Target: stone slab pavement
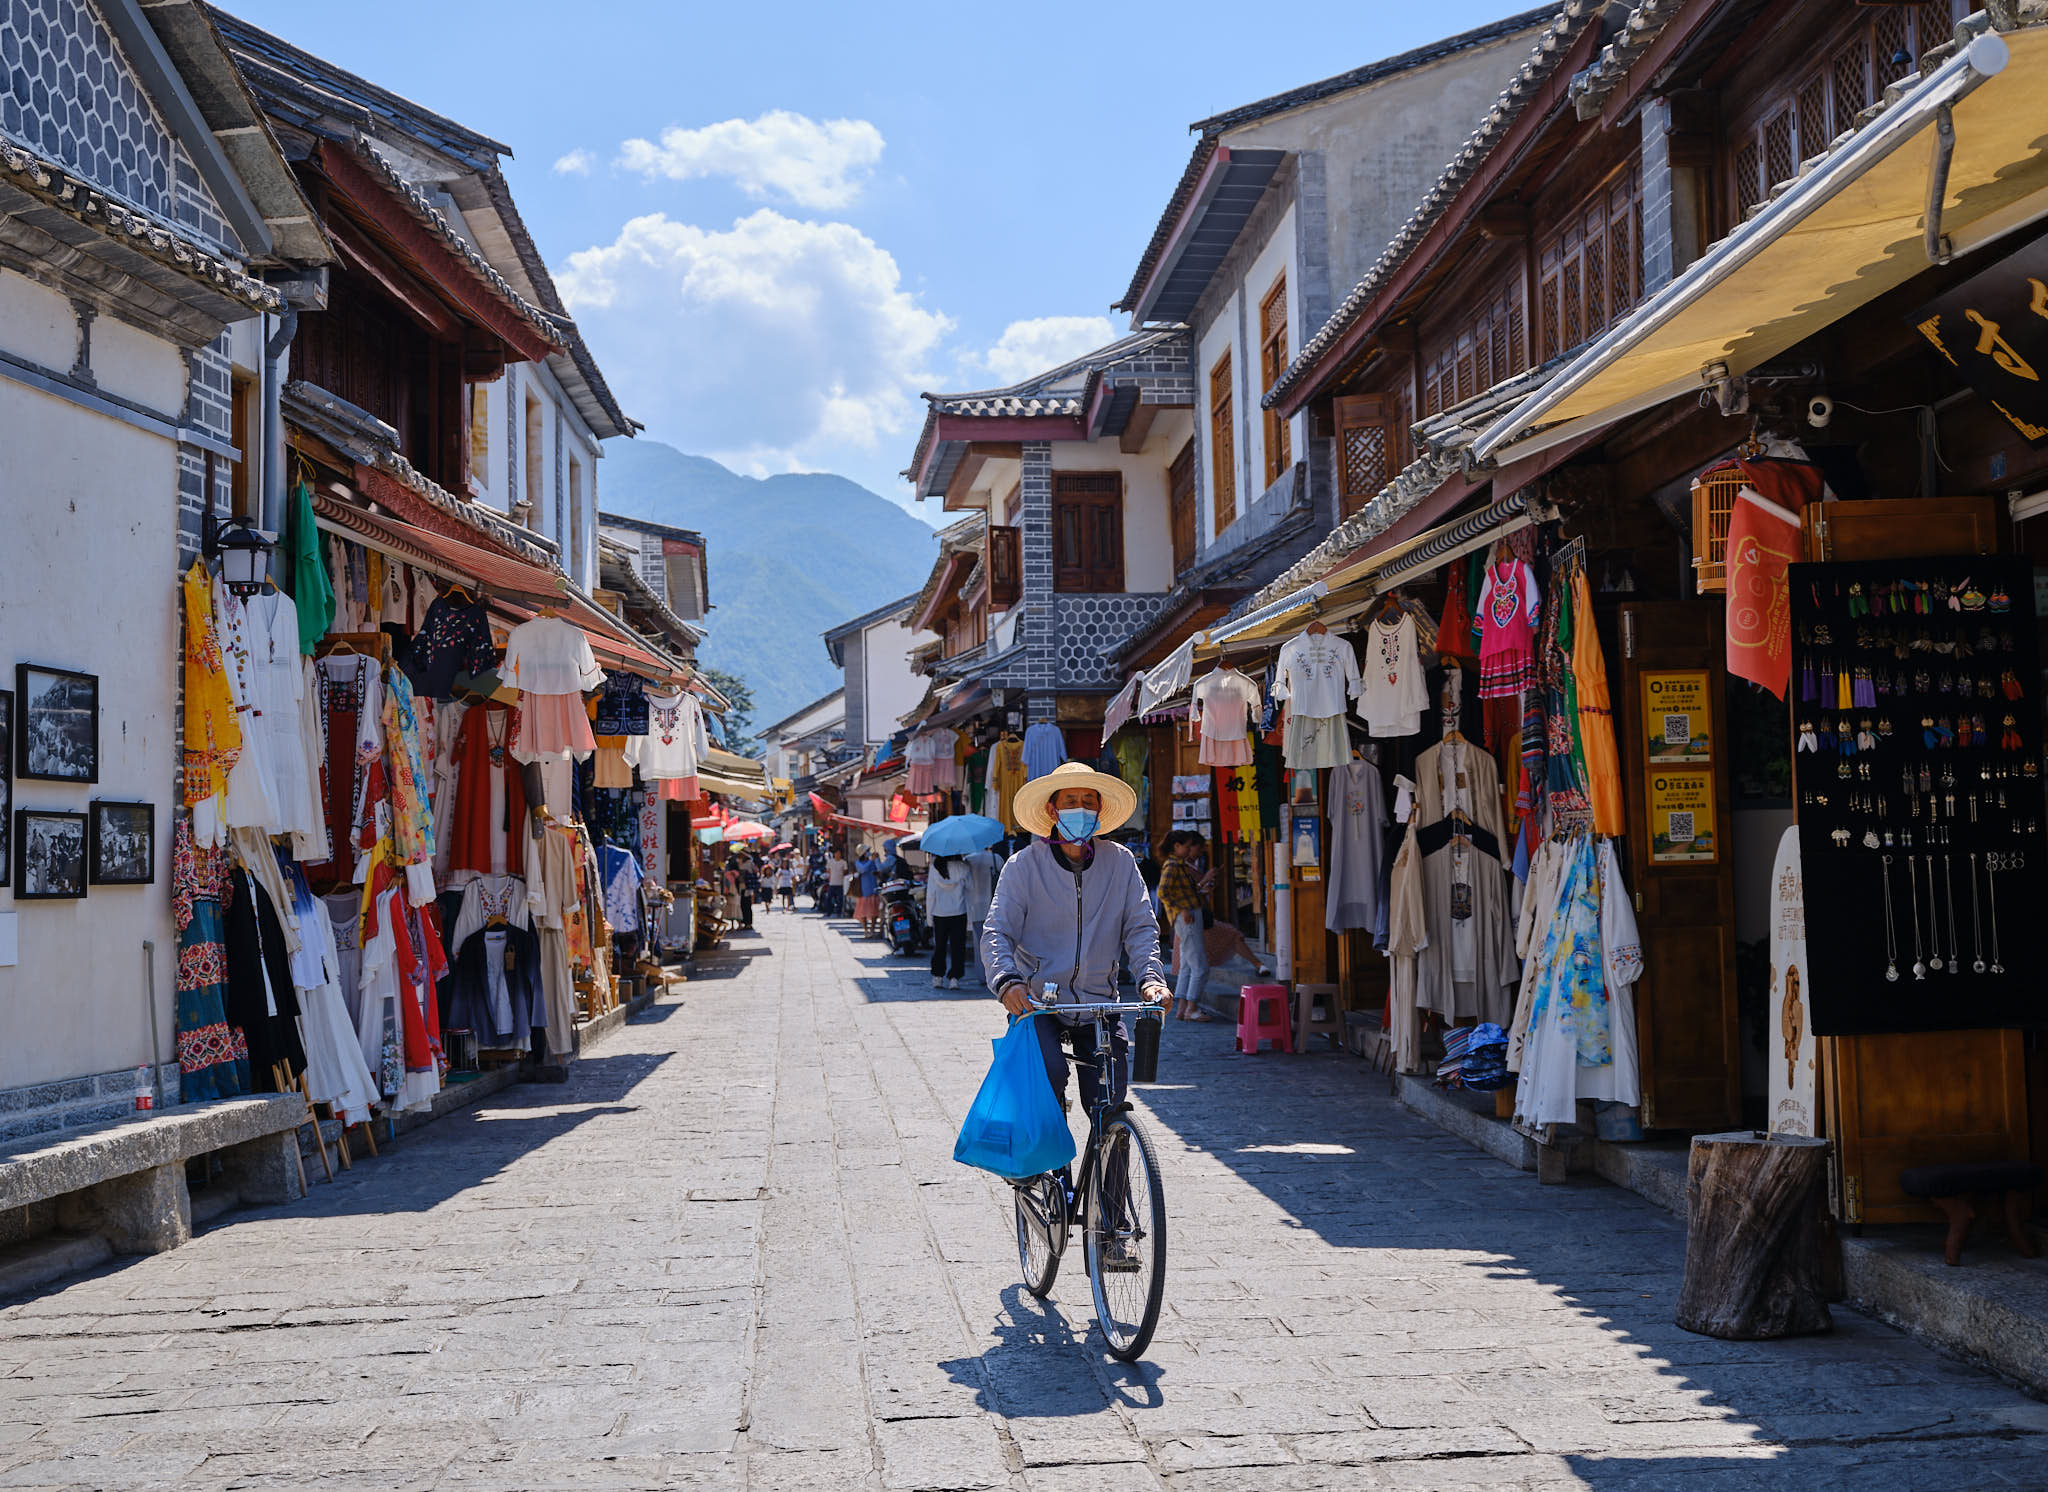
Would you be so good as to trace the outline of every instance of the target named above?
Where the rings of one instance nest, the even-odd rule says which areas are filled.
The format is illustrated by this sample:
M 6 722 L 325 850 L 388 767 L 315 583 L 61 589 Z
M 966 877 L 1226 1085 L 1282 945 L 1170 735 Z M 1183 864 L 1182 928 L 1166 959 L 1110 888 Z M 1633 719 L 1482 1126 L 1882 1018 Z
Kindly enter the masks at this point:
M 758 912 L 757 929 L 574 1069 L 566 1087 L 518 1087 L 415 1134 L 294 1206 L 234 1213 L 178 1251 L 116 1264 L 0 1311 L 0 1488 L 365 1489 L 715 1488 L 771 1491 L 1296 1492 L 1320 1488 L 2048 1488 L 2048 1407 L 1846 1310 L 1829 1337 L 1733 1344 L 1688 1335 L 1670 1322 L 1684 1242 L 1678 1221 L 1595 1180 L 1550 1188 L 1446 1137 L 1398 1107 L 1361 1063 L 1341 1055 L 1235 1057 L 1227 1027 L 1174 1025 L 1142 1108 L 1162 1151 L 1171 1224 L 1167 1314 L 1145 1364 L 1117 1365 L 1095 1341 L 1077 1251 L 1044 1305 L 1019 1287 L 1007 1187 L 951 1161 L 950 1146 L 1002 1020 L 985 993 L 936 991 L 922 970 L 807 913 Z

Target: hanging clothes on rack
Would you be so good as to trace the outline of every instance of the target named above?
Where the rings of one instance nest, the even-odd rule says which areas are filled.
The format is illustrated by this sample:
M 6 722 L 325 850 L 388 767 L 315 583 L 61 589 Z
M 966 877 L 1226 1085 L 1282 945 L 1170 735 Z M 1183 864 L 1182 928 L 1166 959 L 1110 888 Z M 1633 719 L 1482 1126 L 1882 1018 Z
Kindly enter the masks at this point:
M 384 694 L 384 733 L 395 855 L 407 882 L 409 899 L 414 906 L 426 905 L 434 899 L 434 822 L 429 793 L 429 779 L 422 756 L 420 719 L 414 705 L 411 683 L 402 670 L 391 671 Z
M 1388 919 L 1385 951 L 1390 962 L 1389 1033 L 1395 1069 L 1406 1074 L 1421 1069 L 1421 1024 L 1419 1000 L 1420 961 L 1430 942 L 1417 823 L 1411 817 L 1395 854 L 1388 886 Z
M 251 1091 L 246 1035 L 227 1021 L 227 973 L 222 911 L 229 893 L 229 857 L 224 849 L 196 843 L 190 820 L 180 819 L 174 831 L 173 870 L 173 912 L 179 940 L 176 973 L 176 1046 L 183 1102 L 232 1097 Z
M 1575 616 L 1571 667 L 1575 682 L 1580 743 L 1595 832 L 1612 837 L 1627 832 L 1621 773 L 1604 655 L 1594 623 L 1591 591 L 1583 564 L 1575 568 L 1570 580 Z
M 1428 697 L 1415 617 L 1396 609 L 1389 614 L 1384 612 L 1369 624 L 1365 649 L 1368 660 L 1357 710 L 1373 737 L 1386 739 L 1420 734 Z
M 535 1029 L 545 1029 L 546 1019 L 539 940 L 531 928 L 506 923 L 480 927 L 464 940 L 439 991 L 444 1029 L 472 1031 L 481 1049 L 527 1051 Z
M 1481 629 L 1479 697 L 1504 698 L 1520 693 L 1532 683 L 1533 646 L 1540 599 L 1535 573 L 1526 561 L 1509 552 L 1489 563 L 1477 604 Z
M 1359 697 L 1362 686 L 1354 650 L 1349 641 L 1331 634 L 1323 623 L 1311 622 L 1305 630 L 1284 644 L 1275 663 L 1271 697 L 1286 702 L 1288 713 L 1283 748 L 1287 766 L 1301 770 L 1338 766 L 1349 760 L 1349 746 L 1343 718 L 1348 704 Z
M 1057 724 L 1049 721 L 1039 721 L 1028 726 L 1023 739 L 1023 762 L 1027 781 L 1048 774 L 1067 759 L 1067 745 L 1064 733 Z
M 196 559 L 182 579 L 184 614 L 184 740 L 182 800 L 191 813 L 195 842 L 205 848 L 219 848 L 226 840 L 224 813 L 229 776 L 243 748 L 242 731 L 217 634 L 212 589 L 203 563 Z
M 451 879 L 469 874 L 502 876 L 524 863 L 521 845 L 528 814 L 522 775 L 511 759 L 509 747 L 513 720 L 512 711 L 506 706 L 490 703 L 471 707 L 462 720 L 455 748 L 457 775 L 448 866 Z
M 495 668 L 497 655 L 486 608 L 457 588 L 435 598 L 427 608 L 425 619 L 413 638 L 405 667 L 417 695 L 439 701 L 452 698 L 459 679 L 480 676 Z
M 1418 836 L 1428 941 L 1418 960 L 1418 1004 L 1453 1022 L 1475 1018 L 1505 1026 L 1513 1017 L 1511 990 L 1517 978 L 1507 892 L 1506 850 L 1497 774 L 1491 759 L 1460 736 L 1431 747 L 1418 760 Z
M 913 736 L 906 747 L 906 762 L 908 770 L 907 791 L 914 796 L 924 796 L 954 787 L 958 783 L 956 749 L 959 738 L 957 732 L 947 727 L 929 727 Z
M 1001 821 L 1009 832 L 1016 833 L 1018 826 L 1014 811 L 1015 794 L 1028 778 L 1022 743 L 1014 734 L 1006 731 L 990 748 L 985 784 L 986 794 L 984 813 Z
M 1240 766 L 1254 760 L 1248 733 L 1248 720 L 1261 708 L 1262 698 L 1258 684 L 1234 667 L 1225 663 L 1196 683 L 1192 695 L 1192 719 L 1200 723 L 1199 763 L 1209 766 Z
M 329 855 L 323 860 L 304 862 L 309 875 L 322 885 L 355 880 L 357 827 L 367 769 L 382 755 L 382 666 L 377 658 L 352 652 L 333 652 L 314 661 L 314 703 L 325 748 L 320 761 L 317 782 Z
M 1330 932 L 1374 928 L 1381 914 L 1381 861 L 1386 815 L 1378 766 L 1356 759 L 1332 771 L 1329 785 L 1328 836 L 1329 873 L 1325 890 L 1325 927 Z
M 693 801 L 701 795 L 697 783 L 703 757 L 710 747 L 708 734 L 699 700 L 686 689 L 667 694 L 648 694 L 649 728 L 645 734 L 628 736 L 624 755 L 628 765 L 637 768 L 643 781 L 663 783 L 674 801 Z

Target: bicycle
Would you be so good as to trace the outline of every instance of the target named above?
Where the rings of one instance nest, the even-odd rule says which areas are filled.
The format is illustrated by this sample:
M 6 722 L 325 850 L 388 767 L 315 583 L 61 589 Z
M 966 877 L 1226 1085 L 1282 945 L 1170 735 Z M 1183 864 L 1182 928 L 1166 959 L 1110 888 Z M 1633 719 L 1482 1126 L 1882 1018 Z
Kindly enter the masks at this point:
M 1097 1101 L 1090 1107 L 1090 1127 L 1078 1179 L 1069 1188 L 1064 1173 L 1050 1172 L 1013 1183 L 1019 1255 L 1027 1290 L 1041 1300 L 1051 1292 L 1072 1227 L 1081 1227 L 1096 1318 L 1113 1357 L 1134 1362 L 1150 1343 L 1162 1309 L 1166 1258 L 1166 1222 L 1163 1182 L 1150 1139 L 1132 1116 L 1130 1099 L 1111 1103 L 1113 1054 L 1109 1028 L 1124 1014 L 1160 1021 L 1165 1010 L 1157 1004 L 1107 1003 L 1057 1006 L 1059 1015 L 1088 1015 L 1096 1028 Z M 1056 1007 L 1036 1002 L 1025 1018 L 1051 1014 Z

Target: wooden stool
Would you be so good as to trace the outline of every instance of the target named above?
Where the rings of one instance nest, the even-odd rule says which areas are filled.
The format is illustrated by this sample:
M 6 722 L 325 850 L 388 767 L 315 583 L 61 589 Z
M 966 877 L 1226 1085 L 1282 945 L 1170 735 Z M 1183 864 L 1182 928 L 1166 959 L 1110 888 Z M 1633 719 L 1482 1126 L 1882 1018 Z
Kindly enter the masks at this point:
M 1948 1266 L 1960 1265 L 1962 1250 L 1975 1214 L 1968 1197 L 1979 1194 L 2002 1194 L 2005 1228 L 2016 1251 L 2029 1259 L 2038 1255 L 2023 1216 L 2025 1197 L 2043 1183 L 2043 1167 L 2022 1162 L 1936 1164 L 1908 1169 L 1899 1174 L 1900 1187 L 1909 1195 L 1925 1199 L 1948 1216 L 1948 1230 L 1943 1249 Z
M 1294 999 L 1293 1050 L 1298 1053 L 1307 1051 L 1311 1034 L 1324 1034 L 1340 1049 L 1344 1046 L 1344 1033 L 1341 1014 L 1338 1008 L 1338 988 L 1335 984 L 1301 983 L 1296 985 Z M 1315 1015 L 1315 1006 L 1320 997 L 1325 1014 L 1319 1020 Z
M 1276 1051 L 1293 1052 L 1286 986 L 1279 984 L 1256 984 L 1241 986 L 1239 1019 L 1235 1045 L 1238 1052 L 1256 1056 L 1261 1039 L 1272 1039 Z

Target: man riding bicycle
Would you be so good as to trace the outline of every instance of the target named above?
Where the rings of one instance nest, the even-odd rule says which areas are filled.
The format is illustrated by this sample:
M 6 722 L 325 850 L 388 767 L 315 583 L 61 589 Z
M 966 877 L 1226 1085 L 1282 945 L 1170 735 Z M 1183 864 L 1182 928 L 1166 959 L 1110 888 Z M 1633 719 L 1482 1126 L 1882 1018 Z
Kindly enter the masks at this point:
M 1070 761 L 1018 789 L 1014 810 L 1018 824 L 1038 837 L 1004 866 L 984 928 L 981 953 L 987 973 L 1007 1012 L 1018 1017 L 1046 986 L 1057 986 L 1057 1006 L 1116 999 L 1119 955 L 1127 961 L 1145 998 L 1164 1004 L 1173 998 L 1159 959 L 1157 923 L 1134 857 L 1123 845 L 1097 837 L 1121 827 L 1136 809 L 1136 794 L 1123 780 Z M 1098 1098 L 1096 1026 L 1056 1016 L 1038 1019 L 1038 1034 L 1052 1086 L 1066 1106 L 1068 1064 L 1065 1048 L 1076 1058 L 1083 1104 L 1092 1107 Z M 1111 1104 L 1122 1103 L 1129 1075 L 1129 1033 L 1121 1020 L 1112 1029 Z

